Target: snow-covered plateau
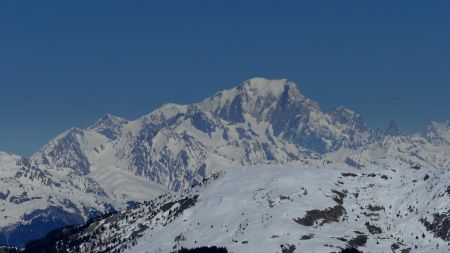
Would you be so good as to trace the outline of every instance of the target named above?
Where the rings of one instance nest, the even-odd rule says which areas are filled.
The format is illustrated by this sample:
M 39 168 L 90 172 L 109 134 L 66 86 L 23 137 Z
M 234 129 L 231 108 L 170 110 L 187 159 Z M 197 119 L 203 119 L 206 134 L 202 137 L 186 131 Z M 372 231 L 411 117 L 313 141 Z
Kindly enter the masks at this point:
M 297 85 L 290 81 L 253 78 L 232 89 L 221 91 L 197 103 L 189 105 L 167 104 L 136 120 L 128 120 L 108 114 L 86 129 L 73 128 L 57 136 L 30 158 L 0 152 L 0 245 L 24 246 L 26 242 L 42 237 L 51 230 L 66 225 L 79 224 L 117 209 L 126 216 L 142 217 L 154 223 L 122 222 L 116 226 L 132 232 L 121 234 L 115 249 L 127 246 L 132 236 L 135 252 L 159 252 L 169 252 L 184 247 L 215 245 L 225 247 L 232 252 L 288 252 L 295 247 L 297 252 L 336 252 L 358 241 L 356 246 L 365 252 L 408 251 L 415 252 L 436 252 L 448 250 L 450 216 L 447 177 L 450 166 L 450 122 L 431 122 L 423 132 L 412 135 L 406 134 L 392 121 L 385 130 L 371 129 L 358 113 L 343 107 L 323 112 L 318 103 L 304 96 Z M 178 212 L 163 206 L 170 197 L 186 210 Z M 224 176 L 206 186 L 203 181 L 219 173 Z M 102 247 L 83 247 L 83 252 L 94 251 Z M 132 225 L 142 224 L 133 236 Z M 96 234 L 103 235 L 111 230 L 106 229 Z M 301 186 L 309 193 L 302 196 Z M 238 235 L 236 225 L 244 232 Z M 147 203 L 130 207 L 135 202 Z M 158 244 L 150 238 L 160 238 Z M 171 210 L 178 216 L 166 214 Z M 266 223 L 261 215 L 267 213 Z M 248 225 L 241 224 L 247 218 Z M 173 240 L 182 233 L 178 241 Z M 196 219 L 200 226 L 194 226 Z M 83 231 L 83 225 L 76 234 Z

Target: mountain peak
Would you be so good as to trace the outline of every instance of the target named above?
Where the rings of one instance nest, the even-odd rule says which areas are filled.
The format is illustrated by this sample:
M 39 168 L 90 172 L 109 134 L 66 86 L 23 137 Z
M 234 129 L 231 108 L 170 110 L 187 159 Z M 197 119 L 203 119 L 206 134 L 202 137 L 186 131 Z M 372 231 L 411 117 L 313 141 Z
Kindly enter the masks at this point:
M 129 121 L 125 119 L 118 116 L 117 116 L 107 113 L 106 115 L 101 118 L 95 123 L 93 127 L 99 127 L 107 125 L 116 124 L 125 124 Z
M 0 157 L 3 156 L 10 156 L 10 154 L 6 152 L 2 151 L 0 151 Z
M 428 126 L 434 128 L 449 128 L 450 126 L 450 120 L 446 120 L 448 121 L 430 121 Z
M 421 135 L 429 141 L 436 144 L 443 142 L 445 142 L 450 143 L 450 120 L 449 120 L 441 122 L 431 121 L 430 121 L 426 129 Z
M 107 119 L 117 121 L 127 121 L 127 120 L 121 117 L 107 113 L 103 118 L 103 119 Z
M 266 96 L 271 95 L 277 97 L 281 95 L 287 87 L 292 88 L 298 89 L 296 85 L 286 79 L 276 79 L 272 80 L 258 77 L 255 77 L 244 82 L 239 88 L 244 90 L 250 93 L 255 95 Z
M 187 110 L 189 106 L 172 103 L 166 103 L 161 106 L 150 113 L 142 117 L 140 120 L 145 124 L 152 122 L 153 123 L 160 123 L 171 118 L 180 113 L 185 113 Z
M 237 87 L 230 89 L 221 91 L 197 104 L 196 104 L 201 110 L 211 112 L 223 119 L 233 122 L 244 122 L 244 114 L 250 114 L 258 120 L 266 121 L 270 119 L 275 111 L 282 111 L 286 112 L 288 107 L 292 113 L 298 113 L 301 109 L 308 110 L 319 109 L 318 104 L 302 95 L 296 84 L 286 79 L 272 80 L 258 77 L 247 80 Z
M 330 115 L 341 124 L 353 125 L 357 128 L 363 130 L 368 128 L 367 123 L 366 123 L 361 115 L 349 109 L 342 106 L 337 106 L 339 107 L 336 107 L 328 113 Z
M 95 124 L 88 128 L 87 129 L 87 130 L 94 131 L 103 135 L 112 140 L 116 139 L 120 133 L 123 126 L 129 122 L 125 119 L 120 117 L 109 114 L 106 114 L 105 116 L 98 120 Z
M 68 135 L 82 135 L 83 133 L 83 129 L 81 129 L 77 127 L 73 127 L 68 130 L 57 136 L 56 138 L 63 138 Z
M 385 133 L 386 135 L 395 136 L 400 136 L 404 135 L 403 131 L 400 129 L 396 121 L 395 120 L 391 120 L 386 130 L 385 129 Z
M 284 100 L 288 99 L 292 101 L 304 101 L 308 100 L 308 102 L 317 105 L 316 103 L 306 98 L 300 91 L 299 87 L 293 82 L 286 79 L 267 79 L 258 77 L 247 80 L 237 87 L 238 94 L 245 96 L 250 101 L 255 101 L 259 99 L 267 99 L 271 101 L 275 99 L 284 99 Z

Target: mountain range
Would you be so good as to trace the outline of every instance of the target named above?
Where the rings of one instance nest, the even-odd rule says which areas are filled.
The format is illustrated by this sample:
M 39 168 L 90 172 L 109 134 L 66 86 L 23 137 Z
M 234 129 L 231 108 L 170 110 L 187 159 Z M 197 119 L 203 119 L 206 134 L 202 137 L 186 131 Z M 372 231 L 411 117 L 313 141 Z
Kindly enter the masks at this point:
M 289 166 L 288 173 L 279 176 L 286 177 L 291 173 L 320 185 L 324 184 L 323 192 L 335 190 L 332 186 L 344 170 L 358 176 L 342 178 L 351 185 L 335 191 L 352 193 L 361 188 L 356 182 L 364 177 L 361 171 L 371 170 L 396 179 L 389 190 L 400 190 L 407 194 L 412 186 L 401 184 L 402 180 L 417 180 L 414 171 L 427 171 L 427 175 L 438 180 L 440 172 L 445 177 L 450 166 L 450 122 L 431 122 L 422 133 L 407 135 L 392 121 L 385 131 L 370 128 L 361 115 L 347 108 L 339 107 L 326 112 L 321 109 L 318 103 L 304 96 L 297 85 L 287 80 L 269 80 L 261 78 L 253 78 L 232 89 L 221 91 L 197 103 L 189 105 L 167 104 L 140 118 L 132 121 L 108 114 L 86 129 L 73 128 L 57 136 L 31 157 L 27 158 L 0 152 L 0 244 L 6 245 L 23 246 L 31 240 L 43 237 L 47 232 L 65 225 L 78 224 L 107 213 L 123 210 L 134 203 L 154 200 L 159 196 L 178 196 L 178 200 L 188 201 L 195 208 L 193 189 L 201 188 L 208 177 L 247 166 L 265 164 L 276 170 L 278 165 Z M 441 207 L 427 214 L 426 204 L 414 215 L 424 229 L 441 240 L 448 241 L 449 237 L 433 234 L 433 219 L 424 216 L 431 213 L 441 215 L 448 200 L 443 204 L 432 202 Z M 426 191 L 419 199 L 436 199 L 436 192 L 418 183 L 413 190 Z M 318 203 L 306 202 L 311 210 L 327 210 L 323 203 L 331 204 L 325 200 Z M 279 174 L 253 179 L 260 185 Z M 147 214 L 150 205 L 137 205 L 134 210 L 145 209 L 140 216 Z M 372 183 L 377 187 L 381 187 L 391 180 L 382 179 Z M 373 190 L 363 190 L 361 195 L 372 199 Z M 398 240 L 389 240 L 389 245 L 397 244 L 399 250 L 404 248 Z M 152 204 L 161 208 L 168 200 L 160 197 L 160 202 Z M 340 203 L 351 219 L 350 211 L 353 207 Z M 312 173 L 318 168 L 317 176 L 308 177 L 298 173 Z M 205 194 L 220 195 L 217 189 L 206 190 Z M 298 209 L 299 216 L 303 212 L 295 201 L 290 208 Z M 238 175 L 240 177 L 258 177 L 258 173 Z M 191 240 L 176 245 L 192 247 Z M 384 213 L 384 218 L 395 219 L 392 215 Z M 391 202 L 383 202 L 384 212 Z M 341 241 L 341 250 L 349 242 Z M 436 185 L 444 185 L 446 181 L 440 180 Z M 377 195 L 374 201 L 381 201 L 381 197 Z M 359 203 L 364 208 L 369 202 Z M 250 195 L 253 188 L 245 190 Z M 388 229 L 378 224 L 384 232 Z M 298 168 L 300 172 L 293 172 L 293 168 Z M 220 225 L 215 220 L 212 226 Z M 147 229 L 152 226 L 142 223 Z M 223 242 L 216 246 L 227 246 Z M 400 223 L 394 220 L 390 225 Z M 402 228 L 402 236 L 407 228 Z M 424 249 L 432 249 L 428 244 Z M 446 221 L 441 217 L 440 222 Z

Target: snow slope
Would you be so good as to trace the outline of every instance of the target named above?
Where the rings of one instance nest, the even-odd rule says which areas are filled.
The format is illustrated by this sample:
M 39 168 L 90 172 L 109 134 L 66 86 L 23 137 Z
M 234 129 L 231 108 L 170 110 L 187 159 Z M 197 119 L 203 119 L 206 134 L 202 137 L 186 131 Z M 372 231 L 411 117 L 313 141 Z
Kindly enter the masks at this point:
M 84 252 L 120 251 L 131 252 L 173 252 L 182 248 L 196 248 L 202 246 L 225 246 L 229 252 L 290 252 L 286 249 L 296 249 L 292 252 L 339 252 L 343 249 L 353 247 L 365 252 L 449 252 L 450 232 L 446 224 L 450 219 L 450 194 L 447 189 L 450 173 L 448 169 L 396 167 L 392 168 L 376 166 L 362 170 L 356 169 L 320 169 L 265 165 L 241 168 L 229 171 L 210 183 L 203 184 L 186 192 L 172 193 L 153 201 L 142 204 L 90 224 L 59 242 L 61 249 L 68 252 L 78 249 Z M 74 244 L 73 238 L 77 238 L 79 244 Z
M 136 247 L 130 247 L 129 252 L 167 252 L 180 247 L 193 248 L 203 245 L 211 245 L 224 246 L 232 252 L 276 252 L 281 250 L 280 245 L 294 245 L 298 252 L 325 252 L 338 251 L 352 243 L 352 239 L 362 235 L 368 236 L 367 242 L 357 247 L 364 252 L 388 252 L 395 244 L 399 246 L 399 250 L 409 248 L 416 252 L 449 252 L 447 242 L 450 238 L 436 238 L 434 234 L 427 231 L 420 219 L 433 220 L 431 213 L 446 213 L 450 205 L 449 196 L 445 189 L 450 176 L 448 170 L 427 169 L 417 170 L 406 168 L 387 169 L 373 168 L 362 171 L 349 170 L 317 169 L 272 167 L 267 166 L 237 170 L 229 173 L 200 192 L 198 203 L 192 208 L 187 210 L 178 218 L 166 226 L 158 226 L 146 232 L 143 237 L 138 239 Z M 316 221 L 305 219 L 309 210 L 325 210 L 333 208 L 335 213 L 330 212 Z M 298 218 L 304 218 L 303 224 L 299 224 Z M 343 211 L 339 214 L 336 207 L 341 207 Z M 353 172 L 356 176 L 342 176 Z M 424 181 L 426 173 L 431 177 Z M 313 238 L 307 240 L 305 235 Z M 185 240 L 174 240 L 178 237 Z M 371 233 L 369 227 L 373 225 Z

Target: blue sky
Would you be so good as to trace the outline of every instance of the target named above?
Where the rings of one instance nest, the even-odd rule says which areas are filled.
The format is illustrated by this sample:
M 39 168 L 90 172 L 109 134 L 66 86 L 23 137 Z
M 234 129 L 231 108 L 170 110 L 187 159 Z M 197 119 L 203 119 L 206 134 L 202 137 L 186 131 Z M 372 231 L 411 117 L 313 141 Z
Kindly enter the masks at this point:
M 2 1 L 0 8 L 0 150 L 29 156 L 57 134 L 73 126 L 86 127 L 108 112 L 133 120 L 168 102 L 191 103 L 211 95 L 216 91 L 230 88 L 251 77 L 286 78 L 296 82 L 305 95 L 319 102 L 325 110 L 341 104 L 362 114 L 372 127 L 384 127 L 390 119 L 396 119 L 402 128 L 409 132 L 421 131 L 429 120 L 450 119 L 450 26 L 450 1 L 244 1 L 145 1 L 111 1 Z

